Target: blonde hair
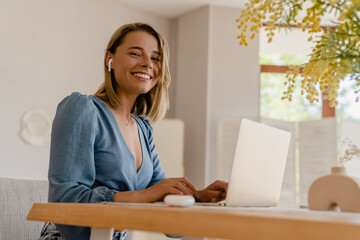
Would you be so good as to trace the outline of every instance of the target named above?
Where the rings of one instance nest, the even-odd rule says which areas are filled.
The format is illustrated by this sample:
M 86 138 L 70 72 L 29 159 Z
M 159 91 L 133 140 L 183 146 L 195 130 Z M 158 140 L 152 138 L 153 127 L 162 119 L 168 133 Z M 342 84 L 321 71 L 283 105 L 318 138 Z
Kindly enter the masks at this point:
M 131 32 L 138 31 L 143 31 L 149 33 L 157 39 L 160 53 L 161 54 L 159 79 L 156 85 L 148 92 L 138 96 L 130 113 L 137 115 L 142 115 L 149 119 L 151 123 L 155 123 L 163 118 L 169 106 L 169 100 L 168 91 L 171 79 L 169 68 L 169 49 L 166 40 L 148 24 L 141 23 L 125 24 L 115 31 L 110 40 L 106 49 L 108 51 L 114 54 L 118 46 L 121 45 L 126 35 Z M 117 85 L 113 72 L 108 71 L 106 60 L 104 58 L 104 67 L 105 79 L 95 94 L 99 98 L 109 103 L 112 107 L 116 108 L 120 105 L 120 101 L 116 93 Z

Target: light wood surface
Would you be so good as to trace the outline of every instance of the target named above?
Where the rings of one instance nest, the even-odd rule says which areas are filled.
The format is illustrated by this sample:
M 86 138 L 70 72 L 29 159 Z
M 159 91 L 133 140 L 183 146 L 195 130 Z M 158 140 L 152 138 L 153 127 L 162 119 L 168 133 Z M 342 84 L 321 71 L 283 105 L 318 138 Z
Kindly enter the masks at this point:
M 29 213 L 27 219 L 31 220 L 100 228 L 108 228 L 150 231 L 188 236 L 230 239 L 263 240 L 267 239 L 274 240 L 287 239 L 298 240 L 324 239 L 328 240 L 337 239 L 360 239 L 360 214 L 320 212 L 305 210 L 294 210 L 282 209 L 228 208 L 198 207 L 182 208 L 168 207 L 158 204 L 87 204 L 65 203 L 35 203 Z

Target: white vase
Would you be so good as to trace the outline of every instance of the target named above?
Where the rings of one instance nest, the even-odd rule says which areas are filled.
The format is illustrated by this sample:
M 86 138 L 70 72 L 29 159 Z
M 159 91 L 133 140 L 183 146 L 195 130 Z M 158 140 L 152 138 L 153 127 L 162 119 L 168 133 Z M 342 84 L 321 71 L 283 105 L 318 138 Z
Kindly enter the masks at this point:
M 338 209 L 343 212 L 360 212 L 360 179 L 358 178 L 349 176 L 346 172 L 346 168 L 342 167 L 331 167 L 331 174 L 321 177 L 315 180 L 311 185 L 308 192 L 308 204 L 310 210 L 333 210 Z

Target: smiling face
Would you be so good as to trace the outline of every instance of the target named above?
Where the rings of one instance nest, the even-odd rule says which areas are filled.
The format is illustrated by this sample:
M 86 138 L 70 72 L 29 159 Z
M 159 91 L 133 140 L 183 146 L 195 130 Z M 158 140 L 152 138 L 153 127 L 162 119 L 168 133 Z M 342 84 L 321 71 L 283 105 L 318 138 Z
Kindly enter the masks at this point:
M 150 91 L 156 84 L 159 78 L 161 55 L 159 51 L 158 41 L 154 36 L 144 31 L 135 31 L 129 33 L 124 37 L 123 41 L 116 49 L 114 55 L 107 51 L 107 63 L 111 57 L 112 59 L 111 68 L 118 86 L 117 87 L 117 94 L 135 95 L 144 94 Z

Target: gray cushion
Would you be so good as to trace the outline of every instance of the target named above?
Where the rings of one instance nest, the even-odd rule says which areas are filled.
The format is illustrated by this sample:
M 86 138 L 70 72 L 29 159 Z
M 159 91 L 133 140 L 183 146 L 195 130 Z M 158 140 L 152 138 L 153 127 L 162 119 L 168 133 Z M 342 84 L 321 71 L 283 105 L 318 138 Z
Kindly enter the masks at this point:
M 41 229 L 44 223 L 41 222 L 27 221 L 26 217 L 33 204 L 37 202 L 47 202 L 48 188 L 48 182 L 40 180 L 26 180 L 18 179 L 0 178 L 0 240 L 25 239 L 39 239 Z

